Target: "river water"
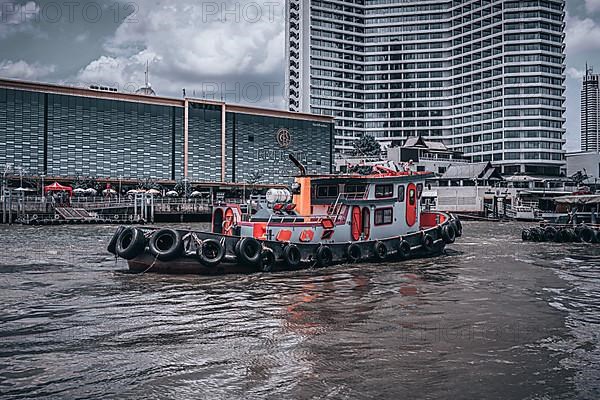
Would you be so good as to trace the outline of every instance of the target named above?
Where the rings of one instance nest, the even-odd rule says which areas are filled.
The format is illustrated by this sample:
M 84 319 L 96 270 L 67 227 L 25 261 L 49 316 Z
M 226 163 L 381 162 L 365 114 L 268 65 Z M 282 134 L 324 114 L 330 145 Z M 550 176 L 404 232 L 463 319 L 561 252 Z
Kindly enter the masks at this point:
M 509 399 L 600 399 L 600 245 L 522 243 L 520 237 L 521 224 L 464 223 L 465 235 L 437 258 L 387 264 L 340 266 L 324 269 L 284 273 L 201 277 L 127 273 L 125 261 L 117 261 L 104 250 L 115 226 L 15 227 L 0 226 L 3 248 L 0 263 L 0 398 L 238 399 L 404 399 L 464 398 Z

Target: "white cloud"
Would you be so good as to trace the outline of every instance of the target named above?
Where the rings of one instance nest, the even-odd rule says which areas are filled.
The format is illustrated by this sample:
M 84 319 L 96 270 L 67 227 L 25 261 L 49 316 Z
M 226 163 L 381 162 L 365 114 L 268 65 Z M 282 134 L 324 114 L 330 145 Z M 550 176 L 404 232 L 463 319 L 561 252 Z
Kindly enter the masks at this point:
M 566 23 L 567 23 L 566 32 L 566 39 L 567 51 L 570 55 L 575 54 L 588 52 L 600 49 L 600 26 L 597 22 L 590 18 L 581 18 L 567 14 Z
M 43 65 L 36 63 L 31 64 L 25 61 L 21 60 L 15 62 L 8 60 L 4 60 L 0 62 L 0 76 L 11 78 L 16 78 L 26 80 L 34 80 L 42 78 L 54 72 L 55 70 L 55 65 Z
M 566 69 L 566 75 L 571 78 L 574 79 L 581 80 L 585 74 L 585 71 L 573 67 L 569 67 L 567 68 Z
M 273 107 L 282 107 L 283 89 L 284 32 L 283 3 L 278 7 L 269 6 L 268 2 L 257 8 L 260 3 L 220 3 L 189 0 L 165 3 L 149 0 L 138 2 L 138 11 L 120 25 L 113 36 L 105 44 L 106 53 L 79 71 L 78 79 L 96 82 L 115 82 L 122 86 L 135 82 L 139 85 L 143 84 L 146 60 L 150 62 L 150 78 L 154 88 L 159 94 L 180 96 L 182 88 L 186 88 L 189 96 L 196 90 L 198 96 L 216 87 L 223 88 L 233 96 L 233 102 L 252 103 Z M 248 85 L 263 87 L 264 93 L 257 102 L 256 96 L 244 92 Z M 276 99 L 267 97 L 268 85 L 277 85 Z
M 585 0 L 585 3 L 587 11 L 591 13 L 595 12 L 600 11 L 600 0 Z

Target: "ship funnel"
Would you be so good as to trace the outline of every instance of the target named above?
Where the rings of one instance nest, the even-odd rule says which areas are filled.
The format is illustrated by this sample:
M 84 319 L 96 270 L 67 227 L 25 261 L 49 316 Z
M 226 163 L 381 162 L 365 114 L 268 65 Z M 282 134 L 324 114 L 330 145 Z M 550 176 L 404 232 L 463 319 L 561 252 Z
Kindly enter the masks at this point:
M 302 163 L 297 159 L 296 160 L 295 156 L 290 153 L 289 156 L 290 159 L 299 170 L 300 172 L 300 176 L 306 176 L 306 169 Z

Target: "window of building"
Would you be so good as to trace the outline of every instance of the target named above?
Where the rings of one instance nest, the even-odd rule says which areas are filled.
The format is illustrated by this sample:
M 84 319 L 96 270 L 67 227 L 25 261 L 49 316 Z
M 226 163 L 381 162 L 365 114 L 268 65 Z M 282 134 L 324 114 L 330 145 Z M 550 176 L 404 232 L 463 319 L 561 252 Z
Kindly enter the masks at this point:
M 381 209 L 376 209 L 375 211 L 374 222 L 376 226 L 383 225 L 392 224 L 393 222 L 393 208 L 383 208 Z
M 375 188 L 375 197 L 378 198 L 388 198 L 393 197 L 394 193 L 393 189 L 393 185 L 389 184 L 385 184 L 387 185 L 376 185 Z

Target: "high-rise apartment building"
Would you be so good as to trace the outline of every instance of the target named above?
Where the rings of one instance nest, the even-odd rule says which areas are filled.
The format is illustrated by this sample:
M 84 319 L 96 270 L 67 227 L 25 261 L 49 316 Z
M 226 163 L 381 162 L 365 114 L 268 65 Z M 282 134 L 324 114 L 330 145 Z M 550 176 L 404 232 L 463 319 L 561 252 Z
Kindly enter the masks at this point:
M 364 134 L 373 135 L 384 144 L 418 135 L 443 142 L 450 148 L 463 151 L 475 161 L 491 161 L 502 168 L 505 173 L 558 174 L 564 163 L 564 38 L 565 0 L 287 0 L 287 89 L 290 110 L 336 116 L 336 150 L 341 151 L 352 149 L 352 140 Z
M 581 95 L 581 151 L 600 151 L 600 74 L 594 74 L 592 69 L 586 67 L 586 74 L 583 79 L 583 83 Z

